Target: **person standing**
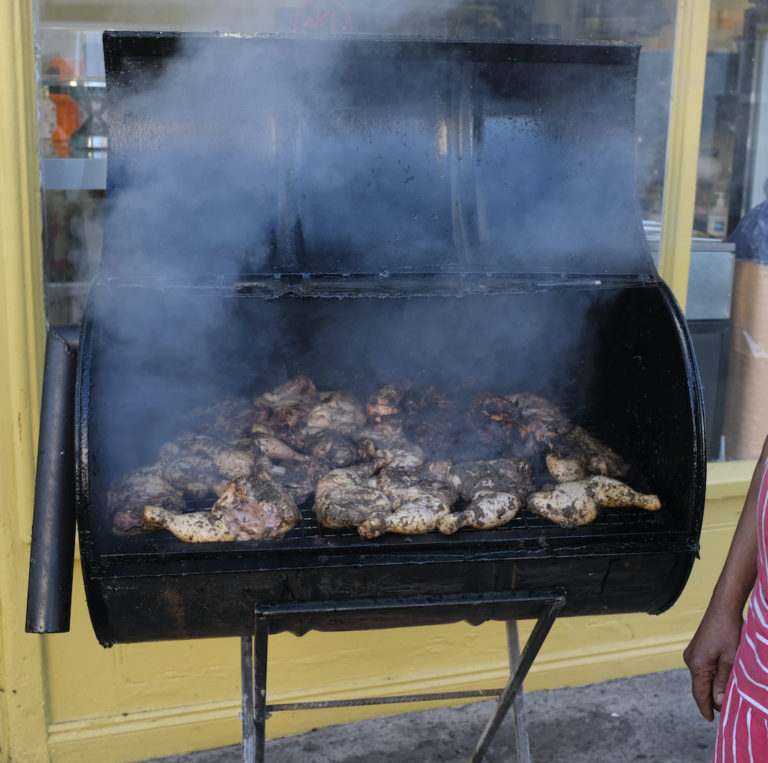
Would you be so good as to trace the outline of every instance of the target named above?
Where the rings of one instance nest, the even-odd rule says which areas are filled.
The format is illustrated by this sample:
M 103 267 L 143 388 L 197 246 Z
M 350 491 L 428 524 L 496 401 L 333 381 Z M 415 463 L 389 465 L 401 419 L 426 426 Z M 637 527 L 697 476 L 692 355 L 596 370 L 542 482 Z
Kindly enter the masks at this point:
M 692 694 L 703 716 L 709 721 L 713 721 L 715 709 L 720 712 L 714 763 L 741 763 L 745 761 L 768 761 L 768 436 L 755 469 L 727 557 L 702 620 L 683 656 L 691 675 Z M 742 614 L 749 598 L 750 603 L 745 623 Z

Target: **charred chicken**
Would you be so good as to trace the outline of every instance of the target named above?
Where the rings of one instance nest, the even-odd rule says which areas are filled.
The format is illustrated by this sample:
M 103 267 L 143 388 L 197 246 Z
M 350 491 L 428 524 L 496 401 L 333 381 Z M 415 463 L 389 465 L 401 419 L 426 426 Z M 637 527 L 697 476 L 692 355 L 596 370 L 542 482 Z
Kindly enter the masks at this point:
M 583 480 L 562 483 L 552 489 L 533 493 L 528 499 L 528 509 L 564 527 L 572 528 L 590 523 L 596 518 L 600 507 L 637 507 L 650 511 L 655 511 L 661 509 L 661 503 L 657 495 L 639 493 L 618 480 L 600 475 Z
M 507 524 L 524 508 L 566 528 L 593 522 L 601 506 L 632 506 L 655 511 L 661 504 L 656 496 L 640 493 L 617 479 L 625 477 L 629 466 L 608 446 L 543 397 L 525 392 L 504 395 L 479 392 L 474 381 L 447 393 L 434 385 L 424 387 L 398 382 L 381 386 L 361 402 L 347 390 L 320 391 L 308 376 L 299 375 L 254 398 L 230 396 L 206 406 L 197 407 L 183 418 L 181 433 L 161 447 L 156 461 L 126 474 L 112 485 L 107 495 L 114 533 L 125 534 L 162 527 L 186 542 L 279 538 L 301 521 L 299 506 L 311 500 L 314 514 L 321 526 L 333 530 L 355 528 L 363 538 L 375 538 L 385 533 L 418 534 L 436 531 L 452 535 L 463 528 L 488 529 Z M 212 501 L 210 511 L 189 511 L 191 502 Z
M 239 476 L 228 484 L 210 511 L 175 514 L 161 507 L 149 505 L 143 508 L 143 525 L 149 529 L 165 528 L 182 540 L 195 543 L 200 542 L 245 540 L 258 540 L 281 537 L 300 521 L 300 512 L 287 492 L 265 472 L 261 471 L 248 478 Z

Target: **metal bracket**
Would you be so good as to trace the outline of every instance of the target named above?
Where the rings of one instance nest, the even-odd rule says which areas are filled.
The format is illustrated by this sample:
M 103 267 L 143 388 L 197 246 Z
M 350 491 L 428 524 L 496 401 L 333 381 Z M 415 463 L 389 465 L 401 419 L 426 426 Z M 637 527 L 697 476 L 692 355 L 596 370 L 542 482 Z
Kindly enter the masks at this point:
M 519 608 L 521 616 L 531 616 L 532 608 L 539 613 L 536 622 L 521 654 L 517 629 L 517 618 L 506 621 L 511 676 L 503 689 L 489 689 L 315 702 L 266 704 L 266 683 L 269 627 L 271 619 L 305 613 L 315 605 L 299 604 L 257 606 L 255 611 L 254 634 L 241 639 L 242 703 L 242 741 L 243 763 L 265 763 L 265 722 L 272 712 L 279 711 L 399 703 L 477 697 L 499 697 L 495 713 L 488 722 L 470 759 L 471 763 L 482 762 L 496 732 L 513 704 L 518 763 L 530 763 L 530 752 L 523 703 L 522 684 L 552 625 L 565 604 L 565 594 L 561 592 L 543 591 L 539 592 L 512 592 L 507 596 L 494 598 L 494 603 L 510 613 Z M 451 607 L 460 606 L 464 612 L 468 606 L 465 597 L 441 597 L 437 600 L 412 603 L 415 625 L 419 625 L 419 615 L 433 624 L 436 611 L 450 611 Z M 360 611 L 385 610 L 409 605 L 401 600 L 383 600 L 372 604 L 369 600 L 359 602 Z M 353 601 L 323 602 L 322 609 L 326 612 L 339 610 L 358 611 Z M 475 596 L 478 606 L 488 605 L 481 596 Z

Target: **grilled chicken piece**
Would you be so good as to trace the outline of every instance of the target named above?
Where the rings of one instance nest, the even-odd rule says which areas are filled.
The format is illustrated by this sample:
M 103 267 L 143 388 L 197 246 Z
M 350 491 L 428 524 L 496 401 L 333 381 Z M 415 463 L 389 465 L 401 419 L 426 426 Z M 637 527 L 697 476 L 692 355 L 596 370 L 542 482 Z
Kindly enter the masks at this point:
M 519 410 L 517 405 L 503 397 L 495 394 L 487 394 L 476 398 L 468 413 L 468 422 L 475 439 L 491 453 L 498 455 L 516 452 L 519 439 L 519 433 L 517 427 L 519 423 Z
M 376 481 L 372 477 L 375 467 L 367 463 L 344 468 L 334 469 L 320 478 L 315 491 L 315 501 L 313 510 L 321 525 L 330 528 L 356 527 L 376 513 L 387 514 L 393 512 L 393 506 L 385 494 L 376 487 Z
M 325 462 L 310 457 L 301 462 L 293 461 L 283 461 L 278 465 L 265 458 L 260 463 L 263 469 L 267 471 L 274 481 L 280 484 L 289 494 L 297 505 L 304 503 L 315 491 L 319 479 L 332 468 Z
M 157 506 L 147 504 L 143 509 L 142 525 L 146 530 L 166 529 L 179 539 L 189 543 L 231 541 L 238 539 L 221 519 L 214 517 L 211 511 L 202 511 L 183 514 L 175 514 Z
M 361 461 L 368 460 L 370 456 L 365 448 L 363 448 L 338 432 L 330 429 L 326 429 L 319 432 L 307 435 L 304 441 L 304 450 L 316 459 L 326 462 L 334 468 L 350 466 Z
M 451 470 L 451 462 L 424 463 L 414 470 L 395 466 L 388 466 L 380 470 L 376 476 L 376 487 L 386 494 L 394 505 L 399 505 L 411 495 L 414 488 L 421 488 L 425 490 L 444 493 L 452 505 L 458 499 L 459 495 L 452 479 Z
M 425 457 L 421 448 L 406 442 L 400 447 L 378 448 L 375 453 L 375 463 L 378 467 L 389 466 L 393 468 L 408 469 L 416 469 L 424 463 Z
M 530 393 L 516 393 L 505 396 L 507 400 L 517 405 L 519 412 L 519 419 L 517 426 L 521 439 L 524 453 L 531 455 L 544 449 L 551 449 L 559 438 L 571 429 L 572 425 L 571 421 L 561 412 L 560 408 L 544 398 Z
M 211 458 L 206 455 L 200 454 L 196 455 L 181 455 L 161 462 L 162 477 L 176 489 L 181 491 L 193 500 L 201 500 L 213 493 L 218 494 L 223 488 L 226 483 L 216 468 Z
M 624 476 L 628 470 L 628 465 L 611 449 L 582 427 L 577 425 L 560 437 L 552 452 L 545 456 L 547 468 L 551 475 L 559 482 L 579 480 L 591 475 L 603 475 L 616 478 Z
M 448 458 L 464 451 L 466 447 L 470 447 L 475 433 L 469 430 L 467 423 L 456 399 L 447 395 L 434 385 L 430 385 L 424 391 L 410 392 L 405 396 L 402 404 L 404 429 L 408 439 L 422 447 L 430 458 Z
M 367 425 L 357 433 L 356 438 L 359 442 L 369 442 L 378 447 L 398 446 L 407 442 L 401 419 L 394 417 L 389 417 L 381 422 Z
M 388 514 L 376 513 L 358 525 L 358 532 L 361 537 L 369 539 L 376 538 L 387 532 L 409 535 L 422 534 L 433 531 L 437 527 L 439 519 L 449 512 L 452 504 L 450 497 L 455 494 L 451 491 L 434 492 L 422 486 L 414 486 L 404 491 L 393 512 Z
M 182 456 L 204 456 L 213 461 L 216 467 L 224 472 L 240 472 L 244 470 L 251 470 L 253 466 L 253 456 L 247 438 L 242 438 L 226 443 L 205 435 L 194 434 L 186 432 L 178 436 L 174 441 L 166 443 L 160 448 L 160 461 L 169 462 L 175 458 Z
M 449 395 L 435 385 L 429 385 L 421 392 L 409 391 L 405 396 L 403 402 L 403 409 L 407 415 L 412 414 L 426 415 L 429 416 L 437 412 L 452 412 L 457 406 L 456 398 Z
M 318 392 L 312 380 L 302 375 L 298 375 L 271 391 L 256 397 L 253 402 L 256 409 L 262 413 L 259 420 L 274 428 L 292 428 L 306 422 L 308 413 L 318 401 Z
M 436 529 L 439 520 L 450 511 L 451 507 L 458 499 L 458 492 L 447 478 L 447 469 L 437 466 L 431 469 L 423 465 L 416 473 L 400 468 L 387 468 L 382 470 L 377 479 L 377 487 L 385 493 L 392 503 L 394 511 L 388 514 L 375 514 L 358 525 L 358 532 L 362 537 L 370 539 L 378 537 L 386 532 L 410 535 L 427 533 Z
M 344 390 L 331 391 L 320 395 L 320 402 L 309 411 L 307 419 L 307 428 L 310 433 L 327 429 L 333 430 L 345 436 L 353 435 L 366 425 L 366 418 L 364 409 L 358 400 L 350 393 Z
M 252 400 L 246 397 L 228 396 L 209 405 L 198 406 L 180 420 L 185 428 L 217 439 L 226 442 L 236 441 L 247 435 L 253 424 L 257 422 L 262 414 L 254 405 Z
M 250 478 L 239 477 L 231 481 L 210 511 L 176 514 L 152 505 L 145 506 L 143 512 L 143 524 L 147 529 L 163 528 L 168 530 L 181 540 L 191 543 L 221 541 L 257 540 L 282 537 L 300 521 L 300 513 L 289 495 L 264 471 L 253 474 Z
M 142 530 L 142 518 L 143 506 L 148 503 L 156 504 L 171 513 L 181 512 L 184 508 L 183 491 L 173 487 L 163 476 L 160 464 L 154 464 L 133 470 L 116 481 L 107 492 L 107 504 L 112 517 L 114 531 L 119 534 L 132 534 Z
M 307 456 L 298 452 L 292 448 L 277 436 L 276 432 L 270 427 L 264 424 L 254 424 L 251 430 L 251 435 L 254 448 L 262 455 L 274 460 L 289 461 L 305 461 Z
M 464 510 L 452 513 L 441 518 L 438 524 L 438 529 L 445 534 L 451 534 L 464 527 L 471 527 L 477 529 L 488 529 L 506 524 L 516 515 L 533 489 L 530 463 L 526 460 L 499 459 L 490 461 L 469 462 L 456 465 L 453 470 L 452 478 L 462 498 L 470 502 Z
M 328 463 L 331 468 L 346 466 L 362 461 L 371 459 L 367 450 L 333 429 L 322 429 L 318 431 L 310 431 L 308 427 L 299 427 L 281 432 L 279 437 L 275 431 L 263 424 L 255 424 L 252 433 L 254 447 L 264 456 L 274 460 L 304 462 L 311 457 Z
M 471 500 L 477 492 L 484 490 L 493 490 L 503 491 L 518 487 L 532 488 L 531 475 L 532 471 L 530 463 L 524 459 L 494 459 L 496 460 L 467 462 L 456 464 L 451 471 L 451 478 L 459 491 L 461 497 L 467 500 Z
M 476 453 L 476 449 L 472 448 L 472 435 L 458 416 L 445 419 L 431 418 L 420 421 L 416 420 L 409 422 L 407 429 L 409 438 L 425 452 L 428 458 L 454 458 L 465 453 L 467 458 Z
M 654 512 L 662 507 L 657 495 L 639 493 L 620 481 L 609 477 L 599 475 L 583 480 L 562 483 L 552 489 L 533 493 L 528 497 L 527 508 L 532 511 L 564 527 L 570 528 L 588 524 L 596 518 L 600 507 L 637 507 Z
M 507 394 L 506 399 L 516 404 L 522 417 L 526 419 L 535 418 L 547 423 L 554 432 L 558 434 L 568 430 L 571 425 L 569 419 L 564 415 L 559 407 L 544 397 L 526 392 Z
M 519 420 L 519 406 L 506 398 L 495 394 L 486 394 L 476 398 L 470 410 L 470 414 L 473 420 L 480 424 L 481 426 L 489 422 L 495 422 L 509 426 L 515 426 Z
M 312 380 L 303 375 L 298 374 L 269 392 L 262 394 L 254 399 L 254 404 L 258 406 L 263 405 L 270 407 L 276 407 L 299 400 L 310 404 L 318 399 L 318 392 Z
M 393 383 L 382 386 L 369 396 L 366 406 L 366 412 L 370 420 L 375 423 L 380 423 L 387 417 L 401 414 L 401 406 L 408 387 L 400 383 Z
M 517 514 L 523 504 L 521 497 L 518 493 L 482 490 L 477 492 L 468 507 L 458 512 L 453 512 L 441 517 L 437 525 L 437 529 L 444 534 L 450 535 L 465 527 L 470 527 L 476 529 L 488 529 L 498 527 L 512 520 Z
M 249 444 L 242 440 L 229 444 L 221 443 L 207 436 L 184 433 L 173 442 L 165 443 L 160 450 L 160 461 L 164 478 L 177 489 L 182 490 L 190 497 L 198 501 L 213 493 L 219 495 L 229 481 L 239 476 L 248 476 L 254 469 L 255 459 Z
M 550 451 L 545 456 L 545 461 L 548 473 L 559 483 L 576 481 L 584 479 L 587 475 L 583 460 L 577 457 L 570 458 L 564 457 L 560 457 Z
M 376 470 L 386 466 L 415 469 L 421 466 L 425 460 L 425 454 L 420 447 L 411 443 L 406 437 L 400 420 L 394 417 L 390 417 L 380 423 L 367 426 L 358 433 L 359 443 L 363 450 L 373 457 Z
M 215 490 L 217 495 L 221 495 L 221 480 L 227 482 L 241 476 L 249 476 L 254 470 L 256 460 L 250 440 L 246 439 L 241 439 L 227 444 L 223 443 L 214 443 L 207 451 L 221 479 L 218 483 L 220 488 Z
M 281 537 L 295 526 L 301 519 L 300 512 L 288 493 L 265 472 L 261 470 L 248 478 L 239 477 L 231 482 L 214 506 L 211 513 L 226 523 L 232 533 L 238 533 L 238 539 L 260 539 Z

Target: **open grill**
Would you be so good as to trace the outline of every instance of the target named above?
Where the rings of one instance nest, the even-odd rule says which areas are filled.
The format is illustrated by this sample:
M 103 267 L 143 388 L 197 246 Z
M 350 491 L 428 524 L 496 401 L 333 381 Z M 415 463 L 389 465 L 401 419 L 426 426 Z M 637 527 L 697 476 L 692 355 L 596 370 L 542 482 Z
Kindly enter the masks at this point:
M 270 620 L 270 632 L 407 625 L 407 609 L 326 616 L 348 602 L 451 597 L 468 603 L 432 615 L 435 620 L 510 618 L 510 607 L 492 602 L 507 592 L 557 589 L 565 592 L 565 615 L 664 610 L 681 592 L 697 550 L 706 480 L 701 391 L 684 318 L 650 261 L 635 196 L 633 116 L 637 47 L 619 44 L 433 42 L 374 38 L 305 39 L 107 33 L 105 44 L 110 101 L 109 214 L 102 274 L 92 290 L 79 342 L 74 416 L 76 488 L 61 501 L 76 507 L 86 592 L 95 632 L 102 643 L 252 634 L 255 608 L 295 604 L 298 610 Z M 362 540 L 354 531 L 320 529 L 308 502 L 301 506 L 302 521 L 284 537 L 272 540 L 187 545 L 162 531 L 117 537 L 106 508 L 108 487 L 121 475 L 150 461 L 190 408 L 219 396 L 261 394 L 296 374 L 305 374 L 325 389 L 346 388 L 363 400 L 378 385 L 404 379 L 459 387 L 471 374 L 482 389 L 502 394 L 525 390 L 550 398 L 572 419 L 612 446 L 631 466 L 626 482 L 661 497 L 662 510 L 604 509 L 590 525 L 567 530 L 524 510 L 501 528 Z M 30 595 L 32 629 L 37 629 L 51 598 Z M 217 62 L 250 75 L 234 84 L 221 80 Z M 41 461 L 39 486 L 59 472 Z

